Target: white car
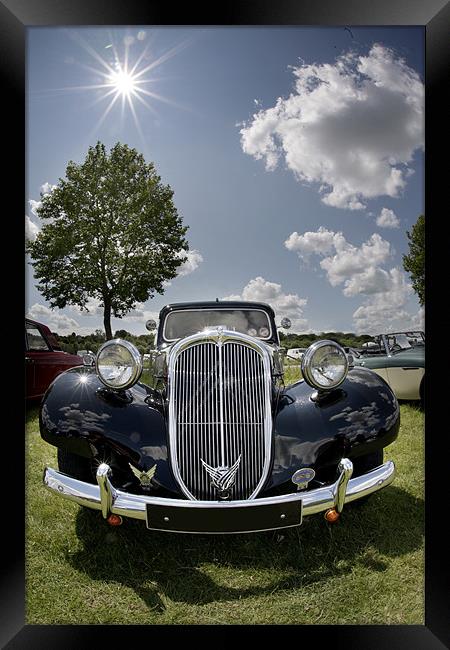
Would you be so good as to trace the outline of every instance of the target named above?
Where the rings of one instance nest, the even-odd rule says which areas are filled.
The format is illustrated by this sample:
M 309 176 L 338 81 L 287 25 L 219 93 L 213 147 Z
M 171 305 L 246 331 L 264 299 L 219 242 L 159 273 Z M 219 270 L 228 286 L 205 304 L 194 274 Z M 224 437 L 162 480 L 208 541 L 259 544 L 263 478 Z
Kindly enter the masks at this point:
M 306 350 L 306 348 L 290 348 L 289 350 L 288 348 L 286 355 L 290 358 L 297 360 L 301 360 L 301 359 L 303 355 Z

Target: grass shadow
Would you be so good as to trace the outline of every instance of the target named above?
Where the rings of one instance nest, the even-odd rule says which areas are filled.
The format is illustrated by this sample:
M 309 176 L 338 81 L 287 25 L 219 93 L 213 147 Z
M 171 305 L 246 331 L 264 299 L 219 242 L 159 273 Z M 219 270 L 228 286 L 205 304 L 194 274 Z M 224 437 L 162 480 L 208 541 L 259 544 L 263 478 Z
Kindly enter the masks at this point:
M 363 504 L 347 506 L 340 521 L 331 527 L 320 515 L 306 518 L 301 527 L 279 531 L 240 535 L 197 535 L 158 533 L 146 530 L 144 522 L 128 520 L 119 528 L 110 528 L 99 513 L 80 508 L 76 521 L 76 532 L 83 545 L 83 549 L 67 557 L 69 563 L 95 580 L 118 582 L 134 590 L 150 609 L 161 613 L 165 608 L 161 594 L 176 602 L 196 604 L 235 600 L 309 585 L 347 574 L 358 564 L 371 571 L 382 572 L 387 569 L 389 558 L 403 555 L 422 547 L 424 527 L 424 503 L 404 490 L 392 485 Z M 260 576 L 254 585 L 244 579 L 246 586 L 223 584 L 229 568 Z

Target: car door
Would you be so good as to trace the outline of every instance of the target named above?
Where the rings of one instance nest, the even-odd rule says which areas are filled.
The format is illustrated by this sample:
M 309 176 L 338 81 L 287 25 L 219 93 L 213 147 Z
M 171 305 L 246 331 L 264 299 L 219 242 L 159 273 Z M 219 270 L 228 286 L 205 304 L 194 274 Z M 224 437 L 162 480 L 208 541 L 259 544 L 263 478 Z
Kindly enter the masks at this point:
M 420 387 L 424 372 L 423 364 L 419 362 L 420 353 L 418 354 L 412 349 L 404 348 L 406 349 L 396 351 L 390 356 L 387 370 L 388 378 L 388 382 L 396 395 L 398 399 L 404 399 L 415 400 L 420 398 Z M 388 336 L 388 341 L 391 348 L 395 351 L 396 335 Z
M 76 365 L 73 361 L 73 355 L 67 355 L 63 352 L 53 350 L 44 332 L 37 323 L 26 322 L 26 340 L 27 346 L 25 358 L 26 362 L 27 388 L 27 397 L 32 398 L 42 396 L 50 384 L 56 376 L 69 367 Z
M 48 343 L 37 325 L 32 323 L 26 322 L 26 351 L 25 355 L 26 371 L 26 379 L 27 397 L 35 397 L 43 394 L 48 383 L 48 373 L 51 372 L 48 356 L 53 354 Z
M 418 364 L 416 360 L 410 358 L 406 355 L 400 353 L 391 357 L 391 362 L 388 368 L 388 382 L 391 386 L 398 399 L 402 399 L 415 400 L 420 399 L 420 385 L 425 372 L 424 367 Z

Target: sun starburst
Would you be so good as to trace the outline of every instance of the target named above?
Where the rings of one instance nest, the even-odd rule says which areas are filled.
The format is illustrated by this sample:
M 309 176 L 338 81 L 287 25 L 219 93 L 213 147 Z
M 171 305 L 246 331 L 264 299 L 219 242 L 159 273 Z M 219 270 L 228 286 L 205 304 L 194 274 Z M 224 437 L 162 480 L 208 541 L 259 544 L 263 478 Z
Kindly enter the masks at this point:
M 112 73 L 109 77 L 109 83 L 106 85 L 110 85 L 120 94 L 128 97 L 131 94 L 135 93 L 137 89 L 137 83 L 136 77 L 125 69 L 120 68 L 118 71 Z
M 164 102 L 183 109 L 184 107 L 150 88 L 157 80 L 148 75 L 163 63 L 173 57 L 182 49 L 188 45 L 190 41 L 184 41 L 157 57 L 152 58 L 149 53 L 150 43 L 144 46 L 142 36 L 136 40 L 129 36 L 123 39 L 124 49 L 120 52 L 111 35 L 109 43 L 104 46 L 105 54 L 101 53 L 96 49 L 78 32 L 70 32 L 71 37 L 101 66 L 97 67 L 84 63 L 80 65 L 96 75 L 98 82 L 83 86 L 69 88 L 65 90 L 92 90 L 97 92 L 98 96 L 92 105 L 108 100 L 106 107 L 92 130 L 92 133 L 98 130 L 120 98 L 123 118 L 127 106 L 130 112 L 139 135 L 144 139 L 136 108 L 136 102 L 144 106 L 154 114 L 157 114 L 154 106 L 154 102 Z M 141 51 L 130 65 L 130 46 L 136 43 L 141 46 Z

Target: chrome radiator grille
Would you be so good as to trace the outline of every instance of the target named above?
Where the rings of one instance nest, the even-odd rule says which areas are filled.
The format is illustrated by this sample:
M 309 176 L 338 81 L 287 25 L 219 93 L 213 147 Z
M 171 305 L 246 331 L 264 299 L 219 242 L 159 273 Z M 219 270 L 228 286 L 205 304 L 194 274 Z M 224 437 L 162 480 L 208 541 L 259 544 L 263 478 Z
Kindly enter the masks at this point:
M 266 477 L 270 460 L 271 412 L 270 366 L 267 353 L 235 338 L 222 342 L 201 340 L 194 342 L 177 353 L 170 367 L 170 408 L 169 418 L 172 466 L 182 489 L 190 499 L 213 500 L 218 498 L 218 492 L 202 462 L 213 468 L 231 468 L 240 457 L 234 483 L 229 492 L 230 499 L 246 499 L 255 497 Z

